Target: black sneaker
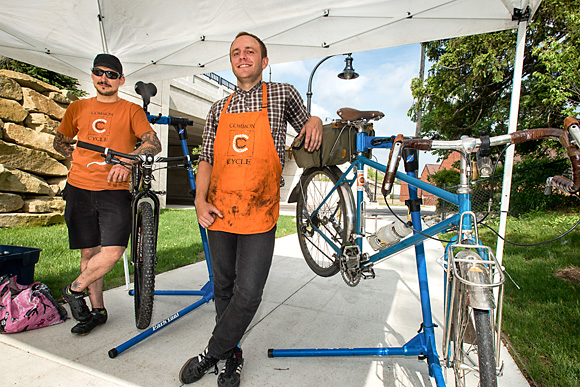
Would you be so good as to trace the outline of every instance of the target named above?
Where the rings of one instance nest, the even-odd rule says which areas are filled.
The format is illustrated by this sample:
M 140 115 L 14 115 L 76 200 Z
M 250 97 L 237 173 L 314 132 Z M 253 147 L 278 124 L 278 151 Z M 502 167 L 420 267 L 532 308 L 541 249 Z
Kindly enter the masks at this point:
M 218 374 L 217 364 L 220 360 L 217 358 L 211 357 L 207 355 L 207 349 L 196 357 L 190 358 L 183 366 L 179 374 L 179 378 L 182 383 L 187 384 L 195 382 L 201 379 L 206 373 L 211 373 Z M 213 371 L 209 371 L 212 369 L 213 367 Z
M 84 292 L 77 292 L 70 290 L 70 284 L 63 289 L 62 295 L 65 302 L 69 304 L 73 318 L 80 322 L 84 322 L 88 321 L 91 317 L 91 313 L 84 299 L 85 295 Z
M 239 352 L 235 352 L 226 362 L 218 377 L 218 387 L 238 387 L 240 384 L 240 377 L 244 362 L 242 356 L 241 349 Z
M 106 323 L 108 317 L 106 309 L 97 309 L 99 310 L 92 309 L 91 316 L 89 320 L 85 322 L 81 322 L 73 327 L 71 330 L 71 334 L 82 335 L 86 335 L 92 331 L 95 328 Z

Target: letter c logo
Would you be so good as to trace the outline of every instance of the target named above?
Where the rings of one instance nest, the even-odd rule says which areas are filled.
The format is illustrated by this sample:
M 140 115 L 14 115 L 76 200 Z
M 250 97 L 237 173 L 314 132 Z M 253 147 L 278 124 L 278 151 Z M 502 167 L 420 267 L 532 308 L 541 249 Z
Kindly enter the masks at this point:
M 104 119 L 95 119 L 97 120 L 93 121 L 92 127 L 94 131 L 101 134 L 105 132 L 106 131 L 105 124 L 108 122 Z
M 246 147 L 246 142 L 249 138 L 250 137 L 246 134 L 238 134 L 233 137 L 233 140 L 232 145 L 235 152 L 241 153 L 246 152 L 248 149 L 247 145 Z

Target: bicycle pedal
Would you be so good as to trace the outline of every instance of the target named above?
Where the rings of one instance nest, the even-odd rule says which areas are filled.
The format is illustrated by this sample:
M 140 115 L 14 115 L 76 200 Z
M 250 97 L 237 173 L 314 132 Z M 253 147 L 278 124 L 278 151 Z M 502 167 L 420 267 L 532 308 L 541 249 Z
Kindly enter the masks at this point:
M 376 275 L 373 269 L 371 268 L 367 270 L 362 272 L 362 278 L 366 280 L 367 279 L 373 279 L 377 276 Z

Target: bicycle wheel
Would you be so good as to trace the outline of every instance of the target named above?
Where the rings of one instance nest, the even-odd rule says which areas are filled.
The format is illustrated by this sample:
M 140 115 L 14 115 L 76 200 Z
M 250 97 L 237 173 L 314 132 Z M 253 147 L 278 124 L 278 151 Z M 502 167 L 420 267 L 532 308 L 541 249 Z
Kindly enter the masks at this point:
M 348 186 L 333 190 L 332 189 L 339 179 L 340 171 L 335 167 L 313 168 L 306 177 L 300 180 L 302 185 L 296 209 L 297 230 L 300 248 L 309 267 L 318 275 L 328 277 L 336 274 L 340 269 L 338 256 L 341 253 L 334 248 L 341 250 L 349 238 L 353 227 L 353 199 Z
M 468 296 L 466 286 L 459 284 L 457 291 L 456 317 L 452 333 L 453 347 L 453 366 L 456 387 L 465 387 L 469 380 L 475 380 L 479 376 L 479 387 L 497 387 L 496 365 L 494 349 L 494 338 L 491 311 L 471 308 L 467 303 Z
M 134 268 L 134 292 L 135 320 L 137 328 L 144 329 L 148 327 L 151 321 L 154 299 L 155 277 L 156 246 L 155 221 L 151 204 L 147 202 L 143 202 L 139 204 L 137 219 L 137 245 L 133 260 Z

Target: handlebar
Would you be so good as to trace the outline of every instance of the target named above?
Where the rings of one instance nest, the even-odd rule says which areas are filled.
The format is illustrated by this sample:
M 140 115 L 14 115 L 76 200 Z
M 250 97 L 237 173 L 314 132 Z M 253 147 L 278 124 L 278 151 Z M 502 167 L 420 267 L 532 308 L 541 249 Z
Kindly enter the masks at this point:
M 170 162 L 175 162 L 192 160 L 190 156 L 162 157 L 155 157 L 154 159 L 152 155 L 137 155 L 124 153 L 90 143 L 82 141 L 77 141 L 77 146 L 81 148 L 87 149 L 93 151 L 103 154 L 103 155 L 108 163 L 118 164 L 114 162 L 111 162 L 113 158 L 121 157 L 136 161 L 155 163 Z M 151 160 L 147 160 L 147 156 L 151 156 Z M 193 159 L 197 158 L 194 155 Z M 117 159 L 120 162 L 121 161 Z
M 491 137 L 489 139 L 490 146 L 494 146 L 506 144 L 517 144 L 533 140 L 548 139 L 557 139 L 565 149 L 572 166 L 572 180 L 562 176 L 556 176 L 548 178 L 547 183 L 548 186 L 553 186 L 564 192 L 572 194 L 577 193 L 580 189 L 580 126 L 578 120 L 572 117 L 567 117 L 564 123 L 564 129 L 550 128 L 542 128 L 523 130 L 509 134 Z M 467 153 L 471 153 L 482 145 L 481 139 L 464 136 L 461 140 L 445 141 L 422 139 L 404 139 L 404 147 L 425 151 L 438 150 L 462 150 Z

